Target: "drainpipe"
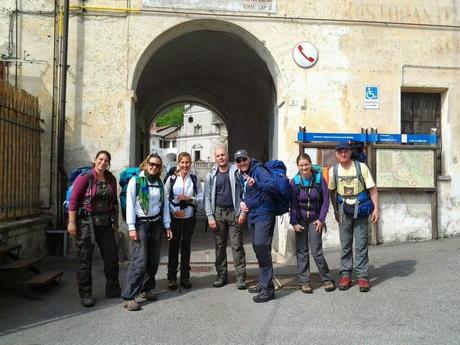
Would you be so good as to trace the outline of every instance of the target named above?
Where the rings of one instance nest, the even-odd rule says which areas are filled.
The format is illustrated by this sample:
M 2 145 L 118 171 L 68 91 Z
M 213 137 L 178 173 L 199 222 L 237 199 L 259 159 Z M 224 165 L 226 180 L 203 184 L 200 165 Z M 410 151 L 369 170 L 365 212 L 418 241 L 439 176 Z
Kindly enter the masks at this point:
M 64 202 L 64 193 L 65 181 L 67 177 L 64 167 L 65 128 L 66 106 L 66 91 L 67 75 L 68 35 L 69 13 L 69 0 L 64 0 L 63 15 L 62 38 L 60 72 L 59 95 L 59 116 L 57 140 L 57 157 L 58 175 L 59 177 L 56 184 L 57 188 L 56 192 L 57 202 L 57 216 L 58 224 L 62 226 L 64 225 L 64 219 L 62 211 L 59 206 Z

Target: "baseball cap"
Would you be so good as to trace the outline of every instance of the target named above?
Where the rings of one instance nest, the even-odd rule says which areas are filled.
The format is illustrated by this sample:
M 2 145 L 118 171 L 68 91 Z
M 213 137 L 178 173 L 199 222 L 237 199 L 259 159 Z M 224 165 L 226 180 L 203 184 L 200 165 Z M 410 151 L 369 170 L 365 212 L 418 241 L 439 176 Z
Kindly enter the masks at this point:
M 340 142 L 336 145 L 335 150 L 336 151 L 343 149 L 348 150 L 352 150 L 350 143 L 345 141 L 346 142 Z
M 243 149 L 239 149 L 241 150 L 237 150 L 234 155 L 234 159 L 236 160 L 238 158 L 244 157 L 249 158 L 249 155 L 247 151 Z

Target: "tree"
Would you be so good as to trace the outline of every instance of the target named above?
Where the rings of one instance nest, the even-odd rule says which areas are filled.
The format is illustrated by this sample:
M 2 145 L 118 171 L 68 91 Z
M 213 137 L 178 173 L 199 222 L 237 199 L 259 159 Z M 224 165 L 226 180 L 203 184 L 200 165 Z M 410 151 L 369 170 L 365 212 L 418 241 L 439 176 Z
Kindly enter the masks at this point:
M 180 105 L 182 106 L 175 106 L 171 107 L 168 111 L 159 117 L 158 117 L 156 121 L 156 125 L 157 127 L 168 126 L 182 126 L 183 122 L 183 120 L 184 106 Z

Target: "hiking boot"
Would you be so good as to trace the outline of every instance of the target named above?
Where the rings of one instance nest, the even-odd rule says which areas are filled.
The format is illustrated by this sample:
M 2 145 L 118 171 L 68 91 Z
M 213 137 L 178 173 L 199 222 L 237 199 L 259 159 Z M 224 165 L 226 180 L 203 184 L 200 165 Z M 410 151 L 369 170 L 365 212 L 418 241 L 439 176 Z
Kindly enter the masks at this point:
M 192 287 L 192 285 L 189 279 L 181 279 L 181 286 L 186 289 L 191 289 Z
M 141 309 L 140 305 L 133 299 L 131 300 L 125 300 L 123 304 L 123 307 L 130 311 L 137 311 Z
M 347 275 L 342 275 L 339 281 L 339 290 L 348 290 L 351 286 L 352 282 L 351 277 Z
M 177 283 L 175 279 L 173 280 L 169 280 L 168 283 L 168 289 L 171 290 L 176 290 L 178 286 L 177 287 Z
M 253 297 L 253 301 L 257 303 L 262 303 L 267 302 L 273 299 L 275 299 L 275 295 L 274 291 L 264 290 L 261 291 L 261 292 Z
M 89 307 L 93 307 L 95 304 L 95 300 L 90 296 L 86 297 L 81 297 L 81 302 L 82 306 L 89 308 Z
M 313 293 L 313 290 L 309 283 L 310 282 L 305 282 L 307 283 L 303 283 L 300 287 L 301 291 L 304 293 L 309 294 Z
M 243 290 L 247 289 L 247 285 L 244 279 L 237 279 L 237 284 L 236 282 L 237 289 L 242 290 Z
M 260 285 L 258 284 L 250 286 L 249 285 L 248 292 L 251 293 L 260 293 L 262 290 Z
M 148 301 L 157 301 L 158 297 L 157 294 L 154 293 L 150 291 L 145 291 L 140 293 L 140 298 L 146 299 Z
M 225 286 L 227 283 L 228 285 L 228 279 L 223 277 L 218 277 L 213 283 L 213 287 L 217 288 Z
M 370 287 L 369 280 L 366 278 L 359 278 L 358 281 L 359 288 L 360 292 L 366 292 L 370 291 Z
M 335 287 L 335 282 L 333 281 L 327 281 L 323 283 L 323 288 L 324 286 L 325 291 L 330 292 L 335 290 L 336 286 Z

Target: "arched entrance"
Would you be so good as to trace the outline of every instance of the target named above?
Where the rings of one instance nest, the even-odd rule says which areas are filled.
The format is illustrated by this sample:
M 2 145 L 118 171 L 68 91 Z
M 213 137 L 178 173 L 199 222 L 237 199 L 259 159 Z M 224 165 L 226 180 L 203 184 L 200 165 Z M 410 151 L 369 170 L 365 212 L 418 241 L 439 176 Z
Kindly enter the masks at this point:
M 276 80 L 272 77 L 278 75 L 276 64 L 262 43 L 249 33 L 236 25 L 226 22 L 211 20 L 195 20 L 180 24 L 163 33 L 149 45 L 136 66 L 132 83 L 136 95 L 134 131 L 136 135 L 135 148 L 136 162 L 147 154 L 148 128 L 154 116 L 173 104 L 182 103 L 196 103 L 201 104 L 212 110 L 220 116 L 227 126 L 229 141 L 229 151 L 233 152 L 242 147 L 247 148 L 257 159 L 266 160 L 277 154 L 276 127 Z

